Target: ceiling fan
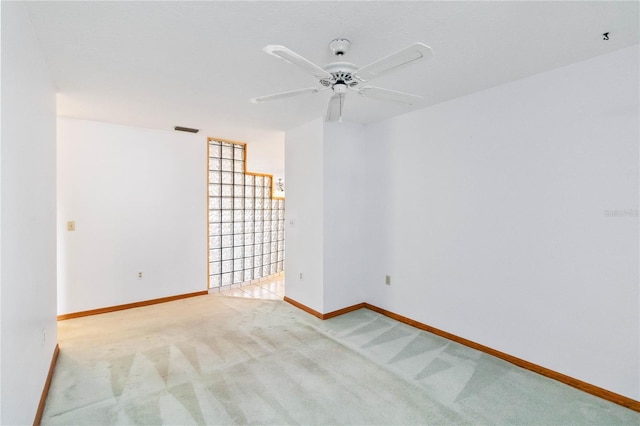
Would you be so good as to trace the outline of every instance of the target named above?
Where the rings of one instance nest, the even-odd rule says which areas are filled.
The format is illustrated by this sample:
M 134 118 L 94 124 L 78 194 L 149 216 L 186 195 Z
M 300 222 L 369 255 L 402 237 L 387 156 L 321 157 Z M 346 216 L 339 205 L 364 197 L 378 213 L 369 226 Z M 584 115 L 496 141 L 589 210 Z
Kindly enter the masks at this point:
M 423 98 L 420 96 L 392 90 L 371 86 L 364 84 L 378 77 L 432 56 L 431 48 L 424 43 L 415 43 L 403 49 L 365 66 L 360 67 L 348 62 L 333 62 L 321 67 L 283 46 L 279 45 L 267 45 L 263 51 L 299 67 L 319 80 L 320 86 L 289 91 L 253 98 L 251 102 L 260 103 L 304 94 L 315 93 L 326 90 L 331 90 L 333 94 L 330 99 L 326 115 L 326 121 L 342 121 L 342 114 L 346 95 L 349 90 L 355 92 L 364 97 L 388 101 L 393 101 L 411 105 Z M 350 41 L 344 38 L 336 38 L 329 43 L 329 47 L 335 56 L 340 58 L 346 53 L 350 46 Z

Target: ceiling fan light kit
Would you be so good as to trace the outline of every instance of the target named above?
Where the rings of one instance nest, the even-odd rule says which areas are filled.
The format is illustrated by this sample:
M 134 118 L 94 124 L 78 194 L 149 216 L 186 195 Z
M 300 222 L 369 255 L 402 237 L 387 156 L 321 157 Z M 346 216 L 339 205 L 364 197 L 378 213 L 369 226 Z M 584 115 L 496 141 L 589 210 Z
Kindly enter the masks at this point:
M 361 96 L 386 101 L 392 101 L 412 105 L 419 101 L 422 97 L 417 95 L 361 84 L 432 56 L 431 48 L 424 43 L 416 43 L 363 67 L 359 67 L 352 63 L 339 61 L 330 63 L 322 67 L 315 64 L 284 46 L 278 45 L 268 45 L 262 50 L 268 53 L 298 67 L 315 77 L 321 86 L 283 92 L 251 99 L 251 102 L 259 103 L 311 93 L 316 93 L 330 89 L 333 93 L 330 99 L 326 116 L 326 121 L 341 121 L 345 98 L 349 90 L 357 92 Z M 351 44 L 349 40 L 344 38 L 335 38 L 329 44 L 329 48 L 337 58 L 342 58 L 349 49 Z

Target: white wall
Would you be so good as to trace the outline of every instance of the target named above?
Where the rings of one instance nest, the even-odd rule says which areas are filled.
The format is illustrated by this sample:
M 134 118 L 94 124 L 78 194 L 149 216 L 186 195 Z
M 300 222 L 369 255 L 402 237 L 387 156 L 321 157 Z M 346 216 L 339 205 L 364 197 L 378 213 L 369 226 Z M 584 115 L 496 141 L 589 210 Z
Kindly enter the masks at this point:
M 363 160 L 365 147 L 364 126 L 359 124 L 343 122 L 325 123 L 323 143 L 323 190 L 324 194 L 323 215 L 324 267 L 323 271 L 324 285 L 324 313 L 330 312 L 362 302 L 366 299 L 363 291 L 365 248 L 364 205 L 365 169 Z
M 24 4 L 13 2 L 2 2 L 1 32 L 2 72 L 1 86 L 2 92 L 1 123 L 1 231 L 1 332 L 1 424 L 32 424 L 35 416 L 56 343 L 56 262 L 55 193 L 56 187 L 55 136 L 55 89 Z
M 64 314 L 207 290 L 206 243 L 206 136 L 129 127 L 90 121 L 60 118 L 58 122 L 58 313 Z M 66 230 L 66 221 L 75 221 L 76 230 L 70 233 Z M 143 272 L 143 279 L 137 279 L 138 272 Z
M 285 166 L 284 163 L 284 133 L 279 133 L 275 134 L 270 133 L 262 137 L 256 134 L 255 138 L 248 141 L 239 141 L 242 142 L 247 142 L 247 171 L 258 173 L 272 174 L 274 178 L 274 182 L 277 182 L 279 178 L 284 179 Z
M 286 236 L 285 271 L 286 296 L 319 312 L 324 313 L 323 286 L 323 126 L 322 117 L 287 132 L 285 136 L 285 164 L 286 194 L 285 208 L 286 222 L 285 226 Z M 298 276 L 302 273 L 302 279 Z
M 640 331 L 638 242 L 639 170 L 638 46 L 596 58 L 471 95 L 369 126 L 366 155 L 368 252 L 367 302 L 626 396 L 640 400 Z M 384 286 L 384 274 L 392 274 L 392 286 Z M 618 210 L 626 217 L 607 217 L 608 212 Z

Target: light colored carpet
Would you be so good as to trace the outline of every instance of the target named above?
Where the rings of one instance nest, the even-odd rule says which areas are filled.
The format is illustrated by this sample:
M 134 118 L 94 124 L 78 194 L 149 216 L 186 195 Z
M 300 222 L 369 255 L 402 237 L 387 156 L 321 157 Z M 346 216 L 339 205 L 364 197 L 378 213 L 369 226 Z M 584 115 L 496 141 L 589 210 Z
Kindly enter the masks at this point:
M 363 309 L 323 322 L 282 301 L 235 298 L 209 295 L 141 308 L 59 322 L 59 338 L 61 350 L 41 424 L 85 425 L 114 424 L 184 425 L 193 424 L 289 424 L 329 425 L 347 424 L 640 424 L 640 414 L 584 393 L 457 344 Z

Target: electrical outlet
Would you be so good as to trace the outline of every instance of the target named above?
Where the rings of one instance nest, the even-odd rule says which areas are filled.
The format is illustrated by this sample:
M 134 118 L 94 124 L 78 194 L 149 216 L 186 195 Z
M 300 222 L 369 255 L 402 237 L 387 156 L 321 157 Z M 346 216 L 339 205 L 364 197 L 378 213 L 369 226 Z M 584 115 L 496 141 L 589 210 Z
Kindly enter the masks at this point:
M 143 278 L 143 272 L 138 272 L 138 280 L 142 280 Z
M 303 273 L 299 273 L 299 280 L 302 280 L 303 278 Z
M 386 275 L 385 278 L 385 284 L 387 285 L 391 285 L 391 277 L 390 275 Z
M 75 221 L 68 221 L 67 224 L 67 231 L 75 231 Z

